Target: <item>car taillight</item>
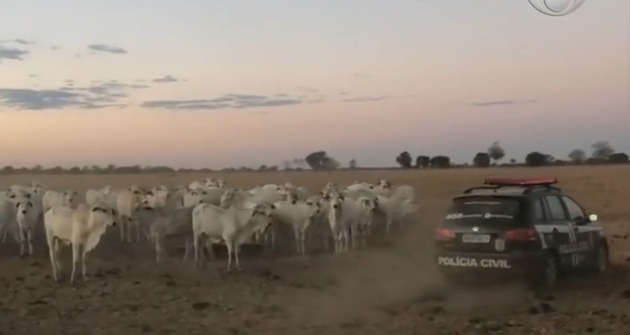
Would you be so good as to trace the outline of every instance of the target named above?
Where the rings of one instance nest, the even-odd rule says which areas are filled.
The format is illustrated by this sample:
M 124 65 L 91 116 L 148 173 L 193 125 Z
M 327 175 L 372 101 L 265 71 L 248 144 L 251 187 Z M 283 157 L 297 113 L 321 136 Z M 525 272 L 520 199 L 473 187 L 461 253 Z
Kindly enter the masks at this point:
M 538 239 L 538 235 L 537 231 L 533 228 L 525 228 L 521 229 L 516 229 L 505 232 L 504 237 L 504 239 L 508 240 L 529 241 L 533 241 Z
M 455 238 L 455 235 L 451 230 L 443 228 L 437 228 L 435 231 L 435 236 L 434 236 L 436 240 L 450 240 Z

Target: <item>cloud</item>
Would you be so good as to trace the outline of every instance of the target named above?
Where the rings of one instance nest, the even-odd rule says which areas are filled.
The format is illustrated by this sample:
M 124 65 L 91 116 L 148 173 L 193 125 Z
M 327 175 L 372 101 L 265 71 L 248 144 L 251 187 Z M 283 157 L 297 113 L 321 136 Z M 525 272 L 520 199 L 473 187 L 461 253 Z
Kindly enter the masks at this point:
M 52 89 L 0 88 L 0 104 L 20 110 L 39 110 L 72 108 L 95 109 L 110 107 L 123 107 L 127 105 L 121 100 L 128 97 L 128 90 L 136 88 L 142 88 L 137 85 L 131 85 L 118 82 L 114 80 L 108 81 L 101 81 L 88 86 L 73 86 L 73 81 L 69 79 L 65 81 L 66 85 L 58 88 Z
M 493 101 L 475 102 L 469 103 L 470 106 L 481 107 L 487 107 L 505 105 L 511 105 L 520 103 L 519 101 L 515 100 L 496 100 L 498 101 Z M 537 103 L 537 100 L 533 99 L 525 101 L 528 103 Z
M 153 79 L 152 81 L 156 83 L 164 83 L 177 82 L 180 80 L 170 75 L 165 75 L 164 77 L 158 78 Z
M 363 80 L 371 79 L 372 78 L 369 74 L 361 73 L 351 73 L 350 76 L 351 78 Z
M 124 49 L 120 47 L 110 45 L 102 44 L 92 44 L 88 46 L 88 49 L 92 50 L 92 51 L 108 53 L 113 54 L 127 54 L 128 52 Z
M 24 60 L 24 57 L 28 55 L 30 51 L 22 49 L 11 47 L 7 47 L 0 44 L 0 63 L 4 60 L 2 59 L 11 60 L 15 60 L 20 61 Z
M 384 96 L 358 96 L 360 97 L 356 97 L 339 100 L 342 102 L 362 102 L 379 101 L 391 98 L 392 97 Z
M 318 93 L 319 91 L 320 90 L 311 87 L 305 86 L 299 86 L 298 85 L 297 90 L 301 92 L 312 93 Z
M 293 96 L 269 96 L 242 94 L 226 94 L 215 98 L 205 99 L 177 100 L 158 100 L 146 101 L 142 103 L 142 107 L 151 108 L 155 108 L 173 110 L 206 110 L 231 109 L 242 109 L 262 107 L 275 107 L 295 105 L 305 103 L 304 98 Z
M 13 42 L 19 44 L 24 45 L 28 45 L 32 44 L 30 42 L 23 39 L 17 38 L 18 39 L 14 39 Z

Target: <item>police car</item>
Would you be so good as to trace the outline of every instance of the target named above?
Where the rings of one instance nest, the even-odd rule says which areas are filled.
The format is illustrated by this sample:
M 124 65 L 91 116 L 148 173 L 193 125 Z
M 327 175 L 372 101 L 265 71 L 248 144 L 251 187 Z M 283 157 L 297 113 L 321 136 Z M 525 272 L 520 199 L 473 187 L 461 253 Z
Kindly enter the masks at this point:
M 500 178 L 486 179 L 482 185 L 466 189 L 462 194 L 455 196 L 444 218 L 435 230 L 435 260 L 440 271 L 448 282 L 459 283 L 465 279 L 522 279 L 533 285 L 554 286 L 559 275 L 580 269 L 599 274 L 606 271 L 609 263 L 608 252 L 608 243 L 596 214 L 588 214 L 578 202 L 553 184 L 559 183 L 555 177 L 522 179 Z

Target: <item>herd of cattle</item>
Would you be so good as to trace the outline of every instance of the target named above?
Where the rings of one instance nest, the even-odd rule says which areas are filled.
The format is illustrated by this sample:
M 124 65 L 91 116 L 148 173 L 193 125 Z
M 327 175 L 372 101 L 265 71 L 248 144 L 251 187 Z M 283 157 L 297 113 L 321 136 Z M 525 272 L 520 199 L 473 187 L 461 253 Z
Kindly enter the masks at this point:
M 384 222 L 383 229 L 388 235 L 393 224 L 399 225 L 406 216 L 418 209 L 413 188 L 407 184 L 393 187 L 389 181 L 382 180 L 375 184 L 359 182 L 343 187 L 329 182 L 322 191 L 313 194 L 303 187 L 287 183 L 283 185 L 268 184 L 247 190 L 228 187 L 222 179 L 209 178 L 172 189 L 162 185 L 149 188 L 136 185 L 123 189 L 117 189 L 107 186 L 100 189 L 87 189 L 83 201 L 76 190 L 50 190 L 35 181 L 28 185 L 14 185 L 6 189 L 0 189 L 0 234 L 4 244 L 9 235 L 20 245 L 20 256 L 33 255 L 33 239 L 35 230 L 44 230 L 54 279 L 59 282 L 61 270 L 59 252 L 62 244 L 72 246 L 72 269 L 69 281 L 74 284 L 76 268 L 81 261 L 83 279 L 87 278 L 86 255 L 95 248 L 108 228 L 119 225 L 120 241 L 131 243 L 141 242 L 141 235 L 154 244 L 157 263 L 162 258 L 166 238 L 183 242 L 185 246 L 184 259 L 188 258 L 192 243 L 196 265 L 201 265 L 206 252 L 214 259 L 212 244 L 224 244 L 228 252 L 227 270 L 231 270 L 234 257 L 235 268 L 239 269 L 239 253 L 243 244 L 255 242 L 275 250 L 277 233 L 285 228 L 293 231 L 296 253 L 306 254 L 306 241 L 321 243 L 325 250 L 329 250 L 329 242 L 333 240 L 335 253 L 346 252 L 350 249 L 365 247 L 368 235 L 373 233 L 376 222 Z M 379 216 L 384 220 L 374 221 Z

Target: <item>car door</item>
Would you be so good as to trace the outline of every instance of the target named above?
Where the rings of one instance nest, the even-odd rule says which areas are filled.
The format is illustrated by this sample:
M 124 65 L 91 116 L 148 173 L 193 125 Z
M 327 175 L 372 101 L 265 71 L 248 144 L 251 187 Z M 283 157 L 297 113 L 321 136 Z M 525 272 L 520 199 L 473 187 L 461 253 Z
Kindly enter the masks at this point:
M 576 267 L 579 263 L 578 255 L 576 252 L 577 243 L 576 232 L 576 227 L 570 219 L 560 196 L 555 194 L 548 194 L 543 197 L 543 201 L 545 208 L 547 229 L 551 231 L 551 236 L 547 243 L 558 251 L 560 258 L 561 266 L 567 268 Z
M 589 254 L 593 251 L 594 245 L 594 236 L 593 234 L 595 231 L 592 226 L 588 225 L 586 214 L 582 207 L 570 197 L 566 195 L 562 195 L 561 198 L 576 233 L 576 252 L 578 256 L 578 265 L 582 264 L 586 261 Z

